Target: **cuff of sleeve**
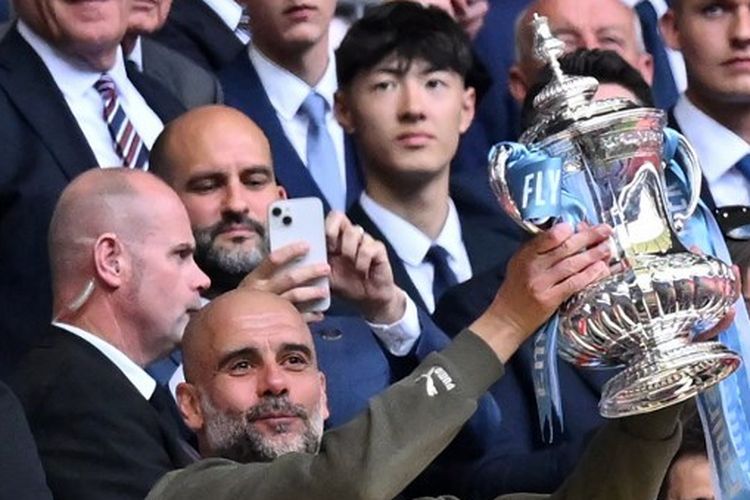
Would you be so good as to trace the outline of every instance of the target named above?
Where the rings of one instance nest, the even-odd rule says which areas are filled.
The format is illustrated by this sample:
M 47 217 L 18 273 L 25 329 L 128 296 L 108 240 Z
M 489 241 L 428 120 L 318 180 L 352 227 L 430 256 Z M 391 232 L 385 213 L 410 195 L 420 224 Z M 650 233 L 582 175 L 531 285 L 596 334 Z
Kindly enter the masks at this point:
M 420 335 L 421 331 L 416 305 L 410 297 L 400 290 L 400 293 L 404 294 L 406 299 L 406 306 L 404 314 L 401 319 L 389 325 L 372 323 L 368 322 L 369 326 L 377 337 L 381 340 L 390 353 L 400 357 L 405 356 L 411 352 Z

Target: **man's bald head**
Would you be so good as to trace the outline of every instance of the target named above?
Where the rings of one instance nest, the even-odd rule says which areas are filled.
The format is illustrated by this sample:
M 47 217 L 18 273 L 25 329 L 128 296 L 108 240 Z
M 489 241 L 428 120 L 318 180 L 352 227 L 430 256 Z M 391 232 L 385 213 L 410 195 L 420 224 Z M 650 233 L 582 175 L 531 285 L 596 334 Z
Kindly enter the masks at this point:
M 81 326 L 111 343 L 139 365 L 144 366 L 173 349 L 180 339 L 190 314 L 200 307 L 200 292 L 210 285 L 208 278 L 197 267 L 192 257 L 195 245 L 186 211 L 177 195 L 161 180 L 146 172 L 124 168 L 91 169 L 75 179 L 62 193 L 52 218 L 49 235 L 50 255 L 53 279 L 54 309 L 57 319 Z
M 186 381 L 199 384 L 216 369 L 217 355 L 233 342 L 232 337 L 252 326 L 258 326 L 264 321 L 279 321 L 291 329 L 299 331 L 300 338 L 312 346 L 312 338 L 307 325 L 297 309 L 288 301 L 275 294 L 268 293 L 240 287 L 219 296 L 204 307 L 191 320 L 186 329 L 182 345 L 185 375 Z M 312 358 L 317 367 L 317 361 L 313 351 Z
M 239 288 L 216 298 L 191 320 L 183 339 L 183 357 L 186 381 L 177 388 L 178 403 L 186 423 L 197 434 L 202 454 L 209 456 L 220 456 L 242 462 L 267 461 L 289 452 L 316 453 L 320 442 L 324 420 L 328 415 L 324 375 L 318 370 L 311 333 L 300 314 L 291 303 L 273 294 Z
M 270 145 L 264 133 L 251 119 L 241 112 L 231 107 L 220 105 L 210 105 L 192 109 L 171 122 L 163 130 L 153 147 L 150 156 L 150 169 L 172 186 L 177 169 L 184 169 L 196 163 L 206 163 L 215 162 L 222 150 L 233 147 L 240 140 L 244 143 L 252 143 L 254 149 L 265 151 L 270 160 Z
M 49 228 L 49 251 L 54 289 L 66 281 L 92 275 L 87 268 L 92 265 L 90 255 L 82 249 L 90 246 L 101 234 L 110 232 L 132 240 L 136 231 L 142 231 L 149 218 L 148 213 L 150 202 L 154 197 L 165 197 L 180 203 L 174 192 L 160 179 L 143 171 L 123 168 L 91 169 L 77 177 L 66 187 L 56 205 Z
M 523 11 L 516 24 L 516 62 L 510 72 L 510 93 L 521 103 L 529 87 L 534 84 L 542 64 L 535 59 L 533 52 L 534 33 L 532 23 L 534 13 L 547 17 L 552 31 L 555 36 L 565 42 L 567 51 L 571 52 L 581 48 L 608 50 L 616 52 L 632 66 L 640 72 L 645 80 L 650 83 L 653 76 L 653 64 L 650 55 L 645 51 L 639 19 L 635 11 L 620 0 L 535 0 Z

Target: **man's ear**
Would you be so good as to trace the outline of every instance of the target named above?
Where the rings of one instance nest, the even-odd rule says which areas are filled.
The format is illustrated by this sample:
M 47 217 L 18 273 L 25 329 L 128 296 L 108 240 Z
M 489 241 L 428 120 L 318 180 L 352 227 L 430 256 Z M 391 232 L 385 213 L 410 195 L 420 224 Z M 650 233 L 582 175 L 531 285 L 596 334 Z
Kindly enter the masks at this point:
M 648 85 L 651 86 L 653 82 L 653 76 L 654 70 L 653 57 L 648 52 L 644 51 L 639 57 L 638 65 L 638 69 L 641 75 Z
M 113 233 L 104 233 L 97 238 L 93 249 L 94 265 L 96 273 L 100 280 L 113 288 L 119 288 L 123 283 L 127 274 L 128 258 L 125 254 L 123 246 L 117 235 Z
M 280 185 L 277 185 L 277 189 L 278 199 L 283 200 L 287 199 L 288 197 L 287 193 L 284 187 Z
M 681 46 L 679 40 L 679 30 L 677 24 L 677 13 L 671 8 L 659 19 L 659 27 L 663 40 L 668 47 L 674 50 L 681 50 Z
M 204 417 L 202 414 L 198 390 L 195 386 L 186 382 L 182 382 L 176 386 L 176 395 L 177 405 L 181 415 L 185 423 L 193 432 L 197 432 L 203 428 L 204 424 Z
M 460 133 L 463 134 L 470 126 L 474 119 L 476 107 L 476 90 L 472 87 L 466 87 L 462 97 L 462 110 L 460 128 Z
M 351 109 L 349 103 L 349 97 L 346 92 L 342 90 L 338 90 L 334 96 L 334 112 L 337 120 L 346 133 L 352 134 L 356 131 L 353 123 Z
M 529 89 L 528 83 L 518 63 L 515 63 L 510 67 L 508 80 L 509 92 L 519 105 L 523 103 Z

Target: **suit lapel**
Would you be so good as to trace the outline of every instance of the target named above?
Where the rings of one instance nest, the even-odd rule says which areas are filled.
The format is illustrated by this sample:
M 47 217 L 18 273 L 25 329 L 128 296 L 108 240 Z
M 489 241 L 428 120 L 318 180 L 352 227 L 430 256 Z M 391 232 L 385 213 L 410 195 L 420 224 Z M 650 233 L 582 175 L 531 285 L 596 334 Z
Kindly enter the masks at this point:
M 361 226 L 374 238 L 381 241 L 385 244 L 393 273 L 395 283 L 401 288 L 414 300 L 415 304 L 423 310 L 428 311 L 427 307 L 405 268 L 400 258 L 396 253 L 393 247 L 377 226 L 361 207 L 360 203 L 357 200 L 350 208 L 347 213 L 351 221 Z
M 71 179 L 86 170 L 97 165 L 96 159 L 63 96 L 43 62 L 18 32 L 14 25 L 0 43 L 0 86 L 6 89 L 8 98 L 17 108 L 36 132 L 41 142 L 45 144 L 67 177 Z
M 165 124 L 177 117 L 185 111 L 184 107 L 175 96 L 156 80 L 144 73 L 138 71 L 134 64 L 128 61 L 126 65 L 128 77 L 149 106 L 159 117 Z

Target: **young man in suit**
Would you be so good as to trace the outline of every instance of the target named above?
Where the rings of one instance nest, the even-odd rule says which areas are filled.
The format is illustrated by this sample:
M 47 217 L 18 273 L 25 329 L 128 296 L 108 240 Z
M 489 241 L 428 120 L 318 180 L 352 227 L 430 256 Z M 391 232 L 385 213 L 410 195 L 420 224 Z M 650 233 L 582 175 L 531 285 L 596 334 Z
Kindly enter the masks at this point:
M 249 499 L 293 498 L 318 499 L 388 499 L 397 497 L 405 485 L 418 474 L 453 437 L 475 408 L 477 398 L 503 372 L 503 364 L 523 340 L 559 305 L 560 299 L 608 268 L 602 261 L 573 274 L 552 265 L 547 252 L 574 259 L 583 254 L 570 254 L 557 246 L 563 241 L 580 249 L 586 248 L 569 239 L 570 229 L 558 226 L 518 252 L 516 261 L 524 277 L 531 279 L 538 273 L 568 275 L 567 293 L 558 287 L 545 299 L 523 287 L 501 289 L 491 307 L 442 352 L 431 355 L 406 378 L 372 400 L 369 409 L 346 426 L 322 434 L 322 422 L 327 415 L 325 378 L 317 366 L 314 344 L 303 320 L 290 303 L 273 295 L 239 288 L 208 304 L 190 323 L 184 339 L 187 381 L 178 387 L 179 405 L 188 425 L 197 432 L 204 457 L 212 457 L 181 471 L 168 474 L 151 492 L 146 500 Z M 553 498 L 574 500 L 647 499 L 656 496 L 670 460 L 680 443 L 679 406 L 610 423 L 593 441 L 584 460 Z M 508 500 L 545 499 L 548 495 L 508 495 Z
M 270 141 L 277 179 L 291 197 L 316 196 L 322 199 L 327 213 L 330 208 L 343 211 L 356 200 L 362 188 L 362 180 L 353 146 L 333 116 L 333 96 L 336 90 L 336 63 L 329 45 L 329 29 L 335 8 L 336 0 L 309 0 L 303 4 L 290 0 L 242 0 L 249 13 L 253 42 L 247 51 L 241 54 L 220 73 L 220 81 L 225 93 L 225 103 L 244 112 L 262 129 Z
M 179 343 L 190 314 L 200 309 L 200 294 L 211 282 L 193 261 L 194 241 L 185 208 L 174 192 L 158 178 L 137 169 L 95 169 L 80 175 L 63 191 L 50 223 L 50 257 L 52 272 L 55 319 L 37 345 L 27 353 L 13 377 L 12 386 L 24 407 L 54 499 L 141 499 L 165 472 L 191 463 L 196 455 L 179 436 L 175 412 L 168 394 L 142 368 L 170 351 Z
M 748 26 L 747 2 L 742 1 L 708 4 L 693 0 L 674 0 L 662 21 L 664 37 L 670 46 L 681 51 L 686 63 L 688 86 L 672 110 L 673 125 L 680 129 L 694 147 L 701 163 L 704 182 L 702 198 L 710 207 L 750 206 L 750 163 L 746 157 L 750 152 L 750 68 L 747 63 L 750 52 L 750 30 Z
M 128 25 L 131 0 L 107 0 L 99 2 L 68 2 L 64 0 L 15 2 L 19 19 L 0 42 L 0 114 L 4 118 L 0 131 L 0 149 L 3 159 L 0 190 L 0 303 L 5 310 L 16 312 L 0 317 L 0 374 L 7 374 L 17 359 L 46 327 L 50 319 L 51 295 L 46 250 L 47 228 L 55 202 L 62 190 L 74 176 L 93 167 L 127 165 L 138 169 L 147 165 L 147 153 L 165 122 L 183 112 L 182 106 L 168 91 L 148 76 L 127 70 L 120 45 Z
M 508 259 L 517 244 L 512 238 L 499 235 L 482 225 L 465 223 L 451 200 L 449 190 L 450 165 L 461 134 L 467 129 L 474 116 L 475 90 L 466 85 L 465 79 L 473 64 L 470 44 L 463 30 L 442 10 L 410 2 L 394 2 L 374 9 L 372 13 L 352 27 L 337 51 L 339 90 L 336 96 L 336 114 L 345 130 L 354 136 L 366 181 L 365 191 L 349 211 L 350 218 L 388 244 L 397 282 L 422 307 L 431 313 L 442 290 Z

